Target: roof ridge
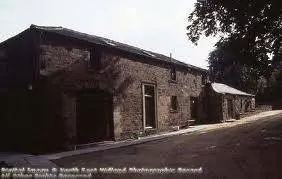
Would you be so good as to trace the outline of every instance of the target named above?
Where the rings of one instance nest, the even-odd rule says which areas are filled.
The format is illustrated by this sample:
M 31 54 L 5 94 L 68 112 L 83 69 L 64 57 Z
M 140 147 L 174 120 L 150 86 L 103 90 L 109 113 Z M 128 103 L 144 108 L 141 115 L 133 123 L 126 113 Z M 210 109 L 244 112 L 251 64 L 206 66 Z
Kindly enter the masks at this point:
M 43 30 L 52 31 L 56 32 L 57 31 L 65 31 L 69 32 L 90 38 L 95 38 L 97 44 L 97 40 L 100 45 L 107 45 L 114 46 L 122 50 L 128 51 L 131 53 L 136 53 L 142 55 L 149 56 L 153 58 L 166 61 L 170 63 L 181 65 L 207 72 L 207 69 L 206 69 L 189 64 L 167 56 L 163 54 L 154 52 L 150 50 L 146 50 L 141 47 L 137 47 L 132 45 L 120 42 L 114 40 L 99 36 L 77 31 L 72 29 L 61 27 L 63 26 L 40 26 L 32 24 L 31 24 L 30 28 L 38 29 Z M 89 39 L 82 39 L 90 42 L 92 41 Z M 129 49 L 123 49 L 127 47 Z M 162 58 L 167 58 L 165 59 L 160 59 Z M 123 48 L 122 47 L 123 45 L 125 47 Z M 96 43 L 95 42 L 91 42 L 94 43 Z M 135 52 L 133 51 L 136 50 Z
M 33 24 L 31 24 L 30 26 L 31 30 L 32 28 L 39 29 L 55 29 L 53 30 L 58 29 L 56 30 L 61 29 L 63 30 L 64 28 L 61 26 L 40 26 Z

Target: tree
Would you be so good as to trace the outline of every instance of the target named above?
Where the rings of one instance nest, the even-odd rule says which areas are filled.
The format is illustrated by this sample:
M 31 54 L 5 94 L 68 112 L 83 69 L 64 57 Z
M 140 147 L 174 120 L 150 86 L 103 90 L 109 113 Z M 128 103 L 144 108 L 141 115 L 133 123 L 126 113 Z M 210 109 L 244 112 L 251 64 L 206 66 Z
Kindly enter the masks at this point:
M 250 58 L 244 58 L 247 60 L 246 64 L 258 65 L 258 69 L 262 66 L 268 66 L 269 62 L 270 56 L 276 56 L 281 45 L 282 19 L 282 4 L 281 0 L 238 0 L 234 1 L 220 0 L 208 0 L 204 1 L 198 1 L 195 5 L 195 9 L 189 16 L 188 20 L 190 23 L 187 27 L 188 32 L 187 33 L 189 40 L 196 44 L 201 35 L 210 36 L 215 36 L 217 35 L 221 37 L 221 41 L 229 38 L 241 40 L 246 43 L 243 49 Z
M 214 81 L 221 82 L 228 84 L 232 86 L 240 89 L 246 91 L 256 94 L 259 92 L 257 87 L 263 76 L 267 76 L 266 74 L 262 74 L 260 69 L 257 68 L 256 65 L 249 64 L 247 63 L 251 57 L 246 54 L 244 50 L 246 43 L 242 41 L 231 38 L 227 38 L 216 43 L 215 50 L 211 52 L 208 59 L 211 79 Z
M 282 59 L 281 61 L 282 55 L 282 46 L 281 46 L 277 55 L 273 57 L 273 66 L 275 66 L 274 70 L 273 71 L 269 80 L 269 84 L 267 90 L 266 88 L 267 93 L 266 93 L 268 98 L 265 99 L 271 99 L 274 103 L 274 108 L 281 108 L 282 106 L 282 101 L 280 101 L 282 97 Z

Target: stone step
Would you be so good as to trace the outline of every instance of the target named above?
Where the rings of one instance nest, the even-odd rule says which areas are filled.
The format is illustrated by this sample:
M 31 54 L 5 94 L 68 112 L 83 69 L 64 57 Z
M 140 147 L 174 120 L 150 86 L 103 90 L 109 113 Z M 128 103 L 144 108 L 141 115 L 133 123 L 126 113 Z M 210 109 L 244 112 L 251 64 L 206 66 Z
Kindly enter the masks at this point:
M 192 126 L 196 124 L 196 120 L 188 120 L 189 127 L 190 126 Z

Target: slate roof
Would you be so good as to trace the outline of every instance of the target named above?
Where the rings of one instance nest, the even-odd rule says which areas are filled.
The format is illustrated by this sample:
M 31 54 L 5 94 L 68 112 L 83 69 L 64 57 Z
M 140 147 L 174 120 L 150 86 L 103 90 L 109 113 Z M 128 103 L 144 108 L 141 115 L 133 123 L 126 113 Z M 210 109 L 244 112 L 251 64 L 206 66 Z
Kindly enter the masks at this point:
M 202 68 L 191 65 L 177 60 L 164 55 L 149 51 L 129 45 L 101 37 L 84 33 L 83 33 L 69 29 L 62 27 L 42 26 L 37 26 L 32 24 L 29 29 L 36 29 L 41 31 L 50 32 L 65 36 L 70 37 L 88 42 L 95 44 L 104 46 L 108 46 L 134 54 L 139 55 L 153 59 L 154 59 L 186 67 L 203 72 L 207 72 L 207 70 Z
M 218 93 L 225 94 L 227 93 L 228 94 L 240 95 L 249 96 L 254 96 L 256 95 L 249 94 L 244 92 L 231 87 L 225 84 L 219 83 L 212 83 L 211 85 L 213 90 Z

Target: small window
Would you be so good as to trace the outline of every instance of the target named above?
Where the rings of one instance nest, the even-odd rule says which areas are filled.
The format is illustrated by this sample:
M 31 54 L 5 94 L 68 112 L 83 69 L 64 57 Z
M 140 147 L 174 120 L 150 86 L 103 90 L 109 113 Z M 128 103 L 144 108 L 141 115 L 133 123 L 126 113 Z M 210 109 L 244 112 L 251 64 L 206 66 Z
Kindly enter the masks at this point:
M 207 83 L 207 76 L 206 75 L 202 75 L 202 83 L 203 85 Z
M 171 69 L 171 80 L 177 81 L 176 80 L 176 72 L 175 67 L 172 66 Z
M 178 106 L 177 97 L 178 96 L 171 96 L 171 110 L 176 111 L 177 111 Z
M 96 49 L 92 49 L 90 53 L 90 67 L 94 68 L 96 70 L 100 70 L 101 68 L 101 51 L 99 49 L 95 48 Z
M 193 79 L 194 87 L 197 88 L 197 80 L 195 79 Z

